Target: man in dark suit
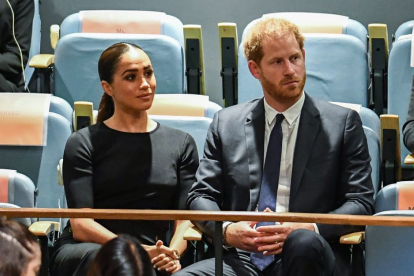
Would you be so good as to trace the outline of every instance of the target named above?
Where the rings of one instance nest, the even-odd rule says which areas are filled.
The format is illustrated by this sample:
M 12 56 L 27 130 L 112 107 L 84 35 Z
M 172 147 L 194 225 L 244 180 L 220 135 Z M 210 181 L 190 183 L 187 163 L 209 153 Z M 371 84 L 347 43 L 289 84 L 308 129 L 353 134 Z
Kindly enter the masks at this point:
M 354 111 L 314 99 L 305 94 L 303 90 L 306 81 L 304 39 L 295 25 L 283 19 L 263 19 L 253 26 L 245 40 L 244 45 L 250 71 L 262 84 L 264 98 L 224 109 L 216 114 L 208 133 L 204 155 L 196 175 L 196 181 L 189 193 L 188 204 L 191 210 L 207 210 L 323 213 L 369 215 L 373 213 L 373 192 L 369 153 L 360 118 Z M 223 227 L 223 240 L 226 246 L 224 253 L 224 275 L 351 275 L 349 246 L 339 245 L 339 236 L 361 229 L 360 227 L 306 223 L 286 223 L 258 226 L 256 222 L 224 222 Z M 214 275 L 214 259 L 207 259 L 185 269 L 175 275 Z M 213 237 L 214 222 L 195 222 L 205 235 Z M 261 262 L 267 258 L 271 258 L 269 262 Z M 268 200 L 273 193 L 273 199 Z

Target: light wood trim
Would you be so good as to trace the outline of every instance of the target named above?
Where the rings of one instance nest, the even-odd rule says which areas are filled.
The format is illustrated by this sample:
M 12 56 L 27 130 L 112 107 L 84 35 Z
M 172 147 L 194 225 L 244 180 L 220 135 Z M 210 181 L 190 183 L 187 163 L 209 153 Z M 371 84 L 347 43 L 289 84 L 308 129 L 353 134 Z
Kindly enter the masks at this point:
M 188 210 L 184 211 L 172 210 L 136 210 L 114 209 L 69 209 L 47 208 L 0 208 L 0 216 L 15 217 L 58 218 L 88 218 L 101 219 L 124 220 L 183 220 L 206 221 L 258 221 L 299 222 L 329 224 L 350 225 L 375 225 L 398 226 L 414 226 L 414 217 L 398 216 L 378 216 L 356 215 L 323 214 L 307 213 L 269 213 L 226 211 L 194 211 Z
M 184 236 L 184 240 L 195 241 L 200 241 L 202 238 L 202 234 L 201 230 L 200 230 L 195 226 L 191 226 L 193 227 L 188 228 L 185 233 Z
M 74 123 L 73 121 L 75 131 L 78 130 L 77 123 L 77 117 L 80 116 L 90 117 L 92 123 L 93 121 L 93 104 L 92 102 L 82 101 L 75 101 L 74 104 Z
M 32 57 L 29 62 L 29 67 L 36 68 L 47 68 L 52 64 L 54 63 L 54 55 L 50 54 L 39 54 Z
M 375 38 L 383 38 L 385 41 L 385 47 L 386 63 L 388 63 L 389 45 L 388 36 L 387 25 L 385 24 L 378 23 L 368 24 L 369 40 L 369 47 L 371 56 L 372 58 L 372 39 Z M 372 63 L 372 59 L 371 57 L 371 61 Z
M 60 26 L 56 24 L 52 25 L 51 24 L 50 31 L 50 36 L 51 46 L 54 50 L 55 49 L 59 39 L 60 39 Z
M 404 161 L 405 164 L 412 165 L 414 164 L 414 154 L 409 154 L 411 155 L 407 155 Z
M 357 232 L 348 234 L 341 237 L 340 239 L 340 243 L 343 244 L 360 244 L 364 239 L 365 241 L 365 232 L 363 231 L 359 232 Z
M 222 44 L 221 46 L 222 40 L 221 38 L 233 38 L 235 41 L 235 55 L 236 67 L 238 63 L 238 42 L 237 27 L 236 23 L 224 22 L 220 23 L 218 23 L 219 36 L 220 50 L 222 46 Z M 220 51 L 221 55 L 221 61 L 222 59 L 222 51 Z
M 380 115 L 381 129 L 381 146 L 384 146 L 382 145 L 383 137 L 383 130 L 386 129 L 395 129 L 397 134 L 397 144 L 396 159 L 397 164 L 398 162 L 397 177 L 397 181 L 401 181 L 401 149 L 400 140 L 399 121 L 399 117 L 398 115 L 388 114 L 382 114 L 384 115 Z
M 203 45 L 202 30 L 201 25 L 188 24 L 184 25 L 184 39 L 186 43 L 186 39 L 198 39 L 199 41 L 200 53 L 199 51 L 200 57 L 200 69 L 202 72 L 200 82 L 201 82 L 200 87 L 201 91 L 200 91 L 202 95 L 206 95 L 205 80 L 204 56 Z
M 48 235 L 51 231 L 58 231 L 60 228 L 60 224 L 59 222 L 49 221 L 37 221 L 30 226 L 29 229 L 30 232 L 37 236 L 44 236 Z

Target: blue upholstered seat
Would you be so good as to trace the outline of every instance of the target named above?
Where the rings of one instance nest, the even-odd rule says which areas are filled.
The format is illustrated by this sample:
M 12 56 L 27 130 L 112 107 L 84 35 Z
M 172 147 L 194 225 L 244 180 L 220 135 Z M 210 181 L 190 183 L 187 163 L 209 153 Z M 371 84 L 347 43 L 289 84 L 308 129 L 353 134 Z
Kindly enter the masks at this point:
M 55 49 L 55 95 L 63 98 L 73 106 L 74 101 L 90 101 L 97 108 L 103 92 L 101 87 L 97 67 L 97 63 L 102 52 L 111 45 L 118 42 L 127 42 L 139 45 L 149 55 L 156 74 L 158 94 L 171 93 L 184 93 L 186 89 L 185 77 L 183 25 L 177 18 L 158 12 L 151 12 L 151 16 L 160 20 L 161 28 L 159 34 L 108 33 L 82 33 L 83 18 L 81 13 L 76 13 L 69 16 L 64 20 L 61 26 L 61 37 Z
M 388 68 L 388 113 L 398 115 L 399 117 L 399 126 L 400 132 L 406 120 L 409 106 L 412 81 L 414 74 L 414 67 L 410 67 L 412 37 L 411 35 L 413 30 L 414 20 L 413 21 L 409 21 L 401 25 L 397 30 L 396 35 L 396 39 L 392 45 L 389 57 Z M 410 153 L 403 143 L 403 135 L 400 135 L 401 153 L 401 164 L 403 168 L 407 168 L 408 166 L 404 164 L 404 158 Z
M 366 276 L 386 276 L 390 275 L 409 276 L 414 275 L 414 267 L 412 264 L 412 255 L 414 251 L 413 247 L 414 239 L 414 227 L 374 226 L 367 226 L 365 243 L 366 251 Z M 391 184 L 383 188 L 378 194 L 375 201 L 376 216 L 414 216 L 414 210 L 398 210 L 399 206 L 400 183 Z M 400 182 L 404 185 L 414 185 L 414 182 Z
M 8 180 L 7 187 L 0 187 L 0 189 L 7 189 L 8 196 L 7 200 L 0 200 L 0 208 L 35 208 L 35 186 L 31 180 L 26 176 L 22 174 L 15 171 L 7 170 L 7 176 Z M 34 222 L 34 218 L 16 218 L 16 220 L 21 222 L 27 226 L 29 226 Z
M 18 172 L 27 176 L 34 183 L 36 188 L 39 190 L 37 198 L 37 206 L 43 208 L 57 208 L 65 205 L 64 192 L 63 188 L 57 185 L 57 175 L 56 168 L 60 159 L 62 158 L 65 145 L 68 138 L 72 132 L 71 124 L 66 118 L 59 114 L 52 112 L 48 112 L 47 121 L 47 144 L 43 146 L 9 145 L 0 145 L 0 168 L 5 169 L 17 170 Z M 59 109 L 57 101 L 51 100 L 52 104 L 57 111 Z M 39 94 L 31 94 L 35 96 Z
M 203 156 L 204 149 L 204 145 L 206 140 L 208 130 L 212 120 L 211 118 L 202 117 L 180 116 L 151 115 L 150 118 L 159 123 L 167 126 L 181 130 L 190 134 L 194 139 L 196 143 L 199 157 L 201 159 Z
M 369 73 L 367 50 L 367 30 L 357 21 L 340 16 L 339 17 L 343 22 L 342 33 L 320 33 L 316 30 L 312 33 L 308 32 L 304 32 L 305 40 L 304 45 L 306 53 L 306 66 L 307 78 L 305 87 L 305 91 L 310 95 L 318 99 L 330 101 L 360 104 L 364 107 L 368 107 L 368 87 Z M 246 58 L 243 53 L 244 49 L 243 45 L 243 41 L 249 29 L 260 19 L 257 19 L 248 24 L 243 33 L 242 42 L 239 48 L 238 62 L 239 74 L 238 80 L 239 102 L 244 102 L 256 98 L 261 97 L 263 93 L 259 81 L 254 78 L 249 71 Z M 295 14 L 300 18 L 305 14 L 311 18 L 326 16 L 326 14 L 301 13 L 283 13 L 289 14 L 291 21 Z M 267 17 L 278 16 L 279 13 L 262 16 Z M 329 24 L 330 16 L 328 14 L 326 24 Z

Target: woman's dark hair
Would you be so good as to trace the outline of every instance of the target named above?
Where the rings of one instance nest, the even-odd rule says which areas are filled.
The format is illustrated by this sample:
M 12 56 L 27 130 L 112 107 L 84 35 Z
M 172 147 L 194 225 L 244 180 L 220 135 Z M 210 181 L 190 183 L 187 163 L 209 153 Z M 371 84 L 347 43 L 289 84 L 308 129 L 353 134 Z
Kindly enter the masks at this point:
M 129 235 L 123 234 L 104 244 L 97 254 L 88 272 L 88 276 L 128 276 L 132 275 L 137 276 L 149 276 L 154 274 L 148 253 L 146 251 L 140 244 L 139 240 Z
M 100 57 L 98 64 L 98 70 L 101 81 L 107 81 L 110 85 L 113 81 L 114 74 L 121 57 L 125 53 L 129 51 L 130 47 L 133 47 L 142 50 L 142 48 L 137 45 L 129 43 L 124 42 L 120 42 L 112 45 L 103 52 Z M 100 103 L 98 113 L 97 122 L 101 122 L 106 120 L 110 118 L 114 113 L 114 104 L 111 97 L 104 92 Z
M 36 237 L 27 229 L 27 227 L 20 223 L 15 221 L 10 221 L 0 217 L 0 275 L 17 276 L 21 276 L 25 270 L 28 264 L 36 254 L 35 250 L 35 246 L 38 246 Z

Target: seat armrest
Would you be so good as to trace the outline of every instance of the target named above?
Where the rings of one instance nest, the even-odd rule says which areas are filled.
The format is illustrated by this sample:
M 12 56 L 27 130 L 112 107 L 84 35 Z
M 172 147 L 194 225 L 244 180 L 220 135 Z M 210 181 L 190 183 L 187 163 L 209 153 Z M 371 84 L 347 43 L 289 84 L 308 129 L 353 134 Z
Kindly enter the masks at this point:
M 38 221 L 34 223 L 29 227 L 29 231 L 35 235 L 39 237 L 47 236 L 50 233 L 55 231 L 59 231 L 60 227 L 60 223 L 59 222 L 51 221 Z
M 54 55 L 50 54 L 41 54 L 33 56 L 29 62 L 29 66 L 33 68 L 47 68 L 52 64 L 54 63 Z
M 414 164 L 414 153 L 407 155 L 404 160 L 404 163 L 407 164 L 411 165 Z
M 202 239 L 202 232 L 195 226 L 191 226 L 193 227 L 189 227 L 184 234 L 184 240 L 191 241 L 201 241 Z
M 187 81 L 187 89 L 189 94 L 199 94 L 206 95 L 205 84 L 204 58 L 203 47 L 202 30 L 201 25 L 187 24 L 183 26 L 184 30 L 185 50 L 186 69 Z
M 51 25 L 50 30 L 50 39 L 52 48 L 55 49 L 56 46 L 58 41 L 60 38 L 60 29 L 59 25 L 53 24 L 55 25 Z
M 398 115 L 388 114 L 384 114 L 380 116 L 381 126 L 382 167 L 383 175 L 383 186 L 400 181 L 401 181 L 401 149 L 400 140 L 399 119 Z
M 60 186 L 64 186 L 63 177 L 63 159 L 61 159 L 60 158 L 59 163 L 57 166 L 57 177 L 58 183 Z
M 224 106 L 228 107 L 229 106 L 236 105 L 238 102 L 237 79 L 238 75 L 237 71 L 238 57 L 238 43 L 237 28 L 236 23 L 224 22 L 218 24 L 219 33 L 219 37 L 221 56 L 221 74 L 222 80 L 223 94 Z
M 341 236 L 340 241 L 341 244 L 359 244 L 363 241 L 365 240 L 365 232 L 363 231 L 359 232 L 356 232 Z

